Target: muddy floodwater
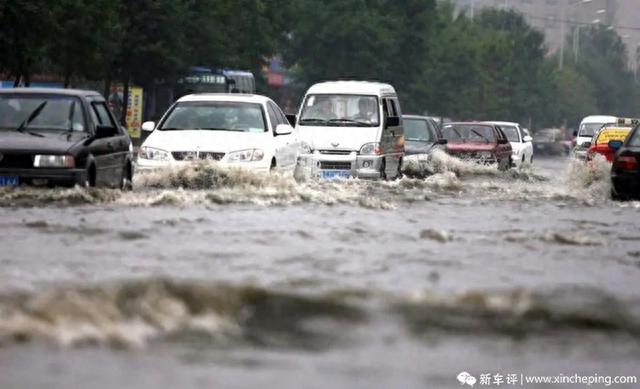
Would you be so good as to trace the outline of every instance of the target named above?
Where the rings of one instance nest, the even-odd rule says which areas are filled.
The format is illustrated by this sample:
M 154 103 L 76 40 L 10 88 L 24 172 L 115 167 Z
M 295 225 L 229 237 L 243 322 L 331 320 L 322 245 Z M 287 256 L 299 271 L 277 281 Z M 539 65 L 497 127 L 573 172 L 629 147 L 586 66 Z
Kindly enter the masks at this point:
M 432 176 L 384 182 L 360 181 L 320 181 L 283 176 L 263 177 L 204 164 L 185 169 L 137 176 L 133 193 L 101 189 L 48 189 L 0 188 L 0 388 L 460 388 L 456 375 L 464 371 L 479 378 L 482 374 L 552 375 L 640 375 L 640 202 L 612 202 L 609 196 L 608 167 L 602 160 L 589 167 L 564 158 L 536 159 L 534 166 L 504 172 L 435 155 Z M 581 387 L 574 385 L 525 384 L 530 388 Z M 639 384 L 618 384 L 610 387 L 633 388 Z

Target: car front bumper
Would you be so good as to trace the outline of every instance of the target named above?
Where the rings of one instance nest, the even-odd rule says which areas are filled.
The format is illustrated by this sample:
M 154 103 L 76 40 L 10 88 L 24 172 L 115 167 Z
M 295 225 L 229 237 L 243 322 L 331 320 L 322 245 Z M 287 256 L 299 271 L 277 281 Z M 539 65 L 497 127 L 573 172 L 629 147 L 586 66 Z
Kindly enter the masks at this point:
M 354 152 L 347 155 L 323 154 L 319 153 L 303 154 L 298 157 L 298 167 L 306 171 L 313 177 L 325 177 L 337 174 L 342 177 L 351 177 L 369 179 L 381 179 L 381 170 L 384 159 L 382 156 L 374 155 L 359 155 Z
M 191 166 L 205 160 L 191 161 L 175 161 L 171 160 L 167 161 L 160 161 L 144 159 L 137 159 L 135 163 L 135 168 L 136 172 L 146 172 L 174 168 L 179 168 Z M 268 173 L 270 170 L 270 163 L 267 159 L 259 161 L 234 163 L 230 163 L 223 161 L 215 161 L 216 166 L 225 169 L 237 168 L 240 169 L 248 170 L 255 173 Z
M 71 186 L 77 184 L 81 184 L 85 182 L 87 178 L 87 169 L 74 169 L 52 168 L 48 169 L 44 168 L 21 169 L 17 168 L 4 168 L 0 170 L 0 176 L 11 177 L 18 177 L 20 184 L 43 185 L 58 185 Z

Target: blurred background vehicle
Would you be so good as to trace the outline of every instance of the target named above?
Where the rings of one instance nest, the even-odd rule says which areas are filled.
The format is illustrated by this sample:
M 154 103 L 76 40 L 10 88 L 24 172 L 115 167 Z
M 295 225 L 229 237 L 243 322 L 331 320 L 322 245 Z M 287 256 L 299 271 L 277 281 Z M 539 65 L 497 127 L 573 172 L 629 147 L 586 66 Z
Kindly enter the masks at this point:
M 583 118 L 579 126 L 578 130 L 574 133 L 575 137 L 575 145 L 573 149 L 573 154 L 575 158 L 582 159 L 586 159 L 586 155 L 594 134 L 601 129 L 603 125 L 609 124 L 613 124 L 617 122 L 617 117 L 609 115 L 593 115 Z
M 524 132 L 519 123 L 511 122 L 487 122 L 496 125 L 503 131 L 510 143 L 512 148 L 512 162 L 514 166 L 519 166 L 525 163 L 531 164 L 533 161 L 533 150 L 532 137 Z
M 511 158 L 512 152 L 512 148 L 504 132 L 498 126 L 488 123 L 461 122 L 445 124 L 442 129 L 443 138 L 447 140 L 446 152 L 451 155 L 464 160 L 469 160 L 485 164 L 497 164 L 500 170 L 506 170 L 510 168 L 512 164 Z
M 597 154 L 603 155 L 611 163 L 617 149 L 616 147 L 612 147 L 611 142 L 624 142 L 631 131 L 638 123 L 638 119 L 627 119 L 621 118 L 617 120 L 617 124 L 611 125 L 605 125 L 599 130 L 595 134 L 592 139 L 593 141 L 587 143 L 590 145 L 587 152 L 586 159 L 588 161 L 592 160 Z M 614 143 L 614 145 L 618 145 L 618 143 Z
M 565 140 L 565 134 L 563 130 L 558 128 L 546 128 L 548 129 L 543 129 L 536 132 L 533 137 L 533 147 L 536 154 L 545 155 L 570 155 L 570 145 Z

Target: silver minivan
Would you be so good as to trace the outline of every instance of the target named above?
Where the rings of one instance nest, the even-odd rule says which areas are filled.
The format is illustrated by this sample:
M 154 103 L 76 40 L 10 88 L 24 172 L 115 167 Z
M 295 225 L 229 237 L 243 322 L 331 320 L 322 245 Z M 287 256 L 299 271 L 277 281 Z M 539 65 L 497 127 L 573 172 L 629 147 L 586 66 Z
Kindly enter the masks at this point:
M 404 137 L 399 100 L 393 86 L 383 83 L 352 81 L 338 81 L 315 84 L 307 91 L 296 119 L 296 128 L 303 145 L 303 153 L 299 158 L 299 165 L 308 169 L 314 175 L 323 178 L 346 178 L 350 177 L 382 179 L 399 177 L 404 153 Z

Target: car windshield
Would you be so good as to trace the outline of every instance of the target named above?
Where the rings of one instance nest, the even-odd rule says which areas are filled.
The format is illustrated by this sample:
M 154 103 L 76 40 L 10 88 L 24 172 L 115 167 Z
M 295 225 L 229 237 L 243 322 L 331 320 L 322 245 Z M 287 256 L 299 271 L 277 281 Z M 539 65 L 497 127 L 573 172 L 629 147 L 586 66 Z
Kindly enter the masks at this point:
M 443 127 L 442 132 L 444 138 L 451 142 L 483 142 L 487 143 L 497 141 L 492 127 L 479 125 L 454 125 L 448 124 Z
M 234 102 L 182 102 L 176 104 L 159 128 L 161 130 L 205 130 L 228 131 L 263 133 L 267 131 L 262 106 L 256 103 Z
M 308 95 L 305 100 L 299 122 L 301 125 L 328 126 L 351 126 L 374 127 L 379 125 L 379 109 L 378 98 L 374 96 L 335 94 L 316 94 L 314 95 Z
M 520 142 L 520 140 L 517 127 L 513 126 L 503 125 L 504 126 L 500 126 L 500 127 L 506 136 L 509 142 Z
M 434 142 L 436 137 L 434 133 L 432 128 L 429 126 L 427 121 L 422 119 L 407 119 L 403 119 L 404 128 L 405 140 L 412 141 L 430 142 Z
M 578 136 L 585 137 L 593 137 L 596 132 L 602 128 L 604 124 L 610 124 L 608 123 L 585 123 L 580 126 L 580 128 Z
M 80 100 L 72 96 L 38 95 L 0 95 L 0 130 L 7 131 L 20 129 L 58 131 L 85 131 L 85 123 Z

